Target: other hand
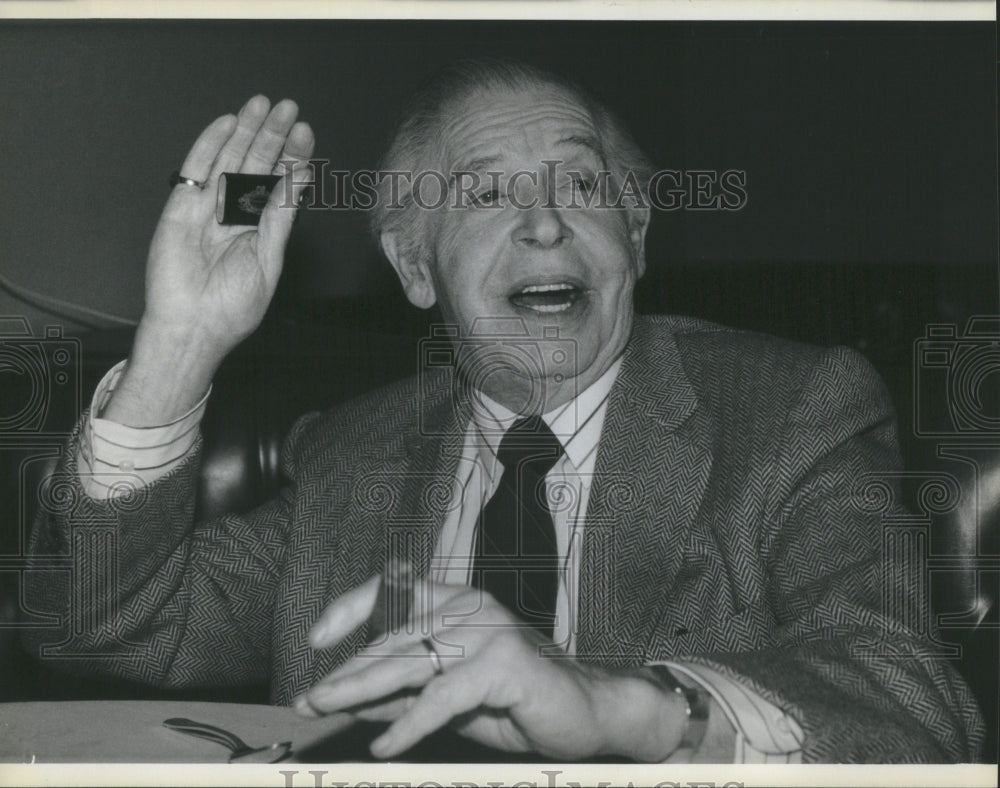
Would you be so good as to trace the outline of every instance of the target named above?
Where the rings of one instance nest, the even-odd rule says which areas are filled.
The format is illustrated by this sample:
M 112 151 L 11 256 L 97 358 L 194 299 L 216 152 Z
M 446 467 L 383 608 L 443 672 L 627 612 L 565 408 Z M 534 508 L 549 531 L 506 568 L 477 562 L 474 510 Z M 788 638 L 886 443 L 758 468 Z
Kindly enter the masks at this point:
M 308 716 L 348 710 L 362 719 L 392 721 L 392 725 L 370 745 L 374 756 L 386 759 L 404 751 L 432 732 L 448 723 L 463 735 L 490 746 L 511 751 L 534 751 L 549 757 L 568 760 L 619 753 L 638 760 L 662 760 L 673 750 L 682 735 L 686 711 L 682 700 L 648 680 L 642 668 L 611 670 L 557 655 L 561 652 L 482 591 L 466 586 L 431 584 L 423 591 L 433 612 L 415 614 L 414 633 L 397 632 L 366 648 L 315 685 L 295 702 L 297 711 Z M 366 621 L 374 604 L 378 586 L 377 577 L 333 601 L 314 626 L 309 637 L 314 648 L 329 648 Z M 442 672 L 437 672 L 423 638 L 427 638 L 440 657 Z

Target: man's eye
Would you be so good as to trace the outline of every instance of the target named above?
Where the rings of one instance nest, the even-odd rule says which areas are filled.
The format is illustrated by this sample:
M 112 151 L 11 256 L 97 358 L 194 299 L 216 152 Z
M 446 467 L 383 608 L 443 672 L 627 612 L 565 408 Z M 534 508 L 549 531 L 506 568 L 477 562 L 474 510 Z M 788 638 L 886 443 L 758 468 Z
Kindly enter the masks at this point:
M 560 189 L 570 194 L 581 193 L 591 193 L 595 187 L 595 179 L 588 175 L 579 173 L 573 173 L 562 179 Z
M 498 189 L 490 189 L 474 196 L 472 201 L 474 205 L 481 207 L 495 205 L 500 201 L 500 193 Z

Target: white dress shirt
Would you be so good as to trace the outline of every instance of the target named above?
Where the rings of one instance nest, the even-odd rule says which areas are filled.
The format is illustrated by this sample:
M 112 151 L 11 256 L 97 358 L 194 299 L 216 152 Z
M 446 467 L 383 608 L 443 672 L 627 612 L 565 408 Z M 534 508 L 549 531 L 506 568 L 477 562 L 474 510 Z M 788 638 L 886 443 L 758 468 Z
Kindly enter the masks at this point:
M 583 530 L 599 444 L 610 393 L 622 363 L 620 358 L 595 382 L 572 401 L 541 416 L 563 446 L 563 454 L 546 476 L 546 487 L 556 535 L 560 566 L 554 640 L 569 656 L 575 652 L 575 625 Z M 125 472 L 149 485 L 181 462 L 194 445 L 210 391 L 191 411 L 168 425 L 135 429 L 99 417 L 121 375 L 126 361 L 111 369 L 97 388 L 81 437 L 78 465 L 86 493 L 101 500 L 115 494 L 114 485 Z M 435 582 L 465 584 L 470 582 L 479 512 L 495 491 L 503 471 L 496 454 L 502 435 L 518 416 L 482 394 L 475 404 L 453 486 L 452 499 L 439 537 L 431 568 Z M 679 678 L 708 691 L 736 730 L 734 763 L 800 763 L 803 733 L 795 720 L 745 686 L 706 666 L 684 662 L 664 661 Z

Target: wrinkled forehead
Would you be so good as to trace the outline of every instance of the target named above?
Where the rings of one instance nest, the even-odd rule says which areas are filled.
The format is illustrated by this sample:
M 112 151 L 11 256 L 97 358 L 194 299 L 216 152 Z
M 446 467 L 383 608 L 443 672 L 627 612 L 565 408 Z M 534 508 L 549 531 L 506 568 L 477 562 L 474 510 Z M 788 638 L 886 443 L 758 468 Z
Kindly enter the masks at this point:
M 440 163 L 451 170 L 483 170 L 492 166 L 499 168 L 505 163 L 525 164 L 589 151 L 600 158 L 602 148 L 597 127 L 589 111 L 575 94 L 558 85 L 540 84 L 517 89 L 509 87 L 482 88 L 451 103 L 445 114 L 438 143 Z

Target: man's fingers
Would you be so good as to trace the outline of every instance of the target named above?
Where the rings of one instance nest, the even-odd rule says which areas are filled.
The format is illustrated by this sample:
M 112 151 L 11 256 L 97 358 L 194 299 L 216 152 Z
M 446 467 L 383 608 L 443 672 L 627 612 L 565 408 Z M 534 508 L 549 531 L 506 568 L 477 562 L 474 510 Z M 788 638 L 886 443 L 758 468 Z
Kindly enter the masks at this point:
M 306 694 L 309 707 L 322 713 L 338 711 L 384 699 L 403 689 L 421 687 L 435 675 L 423 646 L 419 642 L 404 652 L 382 657 L 365 658 L 360 655 L 355 661 L 363 666 L 360 670 L 353 670 L 348 675 L 335 674 L 311 688 Z
M 294 125 L 288 135 L 280 158 L 273 166 L 272 173 L 283 177 L 272 191 L 269 204 L 274 206 L 274 210 L 287 212 L 282 216 L 276 213 L 272 220 L 277 220 L 279 228 L 284 222 L 289 225 L 294 218 L 302 193 L 312 183 L 315 174 L 309 160 L 314 148 L 315 140 L 311 127 L 306 123 L 299 122 Z M 262 215 L 262 223 L 267 218 Z
M 258 95 L 251 98 L 239 113 L 236 127 L 216 158 L 211 169 L 211 178 L 216 178 L 224 172 L 238 172 L 256 135 L 268 114 L 270 103 L 266 96 Z
M 312 648 L 325 648 L 336 644 L 365 621 L 374 606 L 380 579 L 377 574 L 361 585 L 343 594 L 330 604 L 310 630 L 309 638 Z
M 441 675 L 425 686 L 419 697 L 410 709 L 393 723 L 388 730 L 372 742 L 370 749 L 376 758 L 389 758 L 410 748 L 426 736 L 449 723 L 455 716 L 474 709 L 481 705 L 486 684 L 481 677 L 463 665 Z
M 351 715 L 364 721 L 375 722 L 389 722 L 395 720 L 408 710 L 416 701 L 418 696 L 414 690 L 407 690 L 402 693 L 385 700 L 363 706 L 352 710 Z
M 210 176 L 212 165 L 222 148 L 232 135 L 237 125 L 237 119 L 235 115 L 229 114 L 218 118 L 205 128 L 188 153 L 179 171 L 182 176 L 200 181 L 206 181 Z
M 298 114 L 298 107 L 294 101 L 286 99 L 277 103 L 269 112 L 254 136 L 240 168 L 240 172 L 255 174 L 270 174 L 285 146 L 286 140 Z
M 296 123 L 291 129 L 280 159 L 273 167 L 273 173 L 283 176 L 273 189 L 258 226 L 259 248 L 263 251 L 265 264 L 270 269 L 278 265 L 278 261 L 282 260 L 287 242 L 303 191 L 307 188 L 313 179 L 314 173 L 309 161 L 314 145 L 314 137 L 311 128 L 306 123 Z
M 204 129 L 190 150 L 179 170 L 180 176 L 206 183 L 210 180 L 211 168 L 221 148 L 232 135 L 237 123 L 236 116 L 230 114 L 219 117 Z M 178 183 L 171 191 L 163 212 L 163 216 L 179 225 L 188 226 L 192 223 L 200 226 L 214 210 L 215 196 L 215 187 L 207 187 L 201 190 L 189 184 Z
M 299 181 L 308 182 L 313 170 L 307 162 L 294 167 L 292 171 L 281 179 L 273 188 L 260 218 L 257 230 L 257 247 L 260 261 L 269 280 L 275 280 L 280 274 L 284 259 L 285 250 L 298 208 L 299 197 L 305 187 Z
M 285 141 L 281 157 L 274 167 L 274 172 L 280 174 L 284 171 L 281 161 L 290 159 L 300 161 L 307 160 L 312 154 L 315 143 L 314 133 L 308 123 L 299 121 L 293 125 Z

